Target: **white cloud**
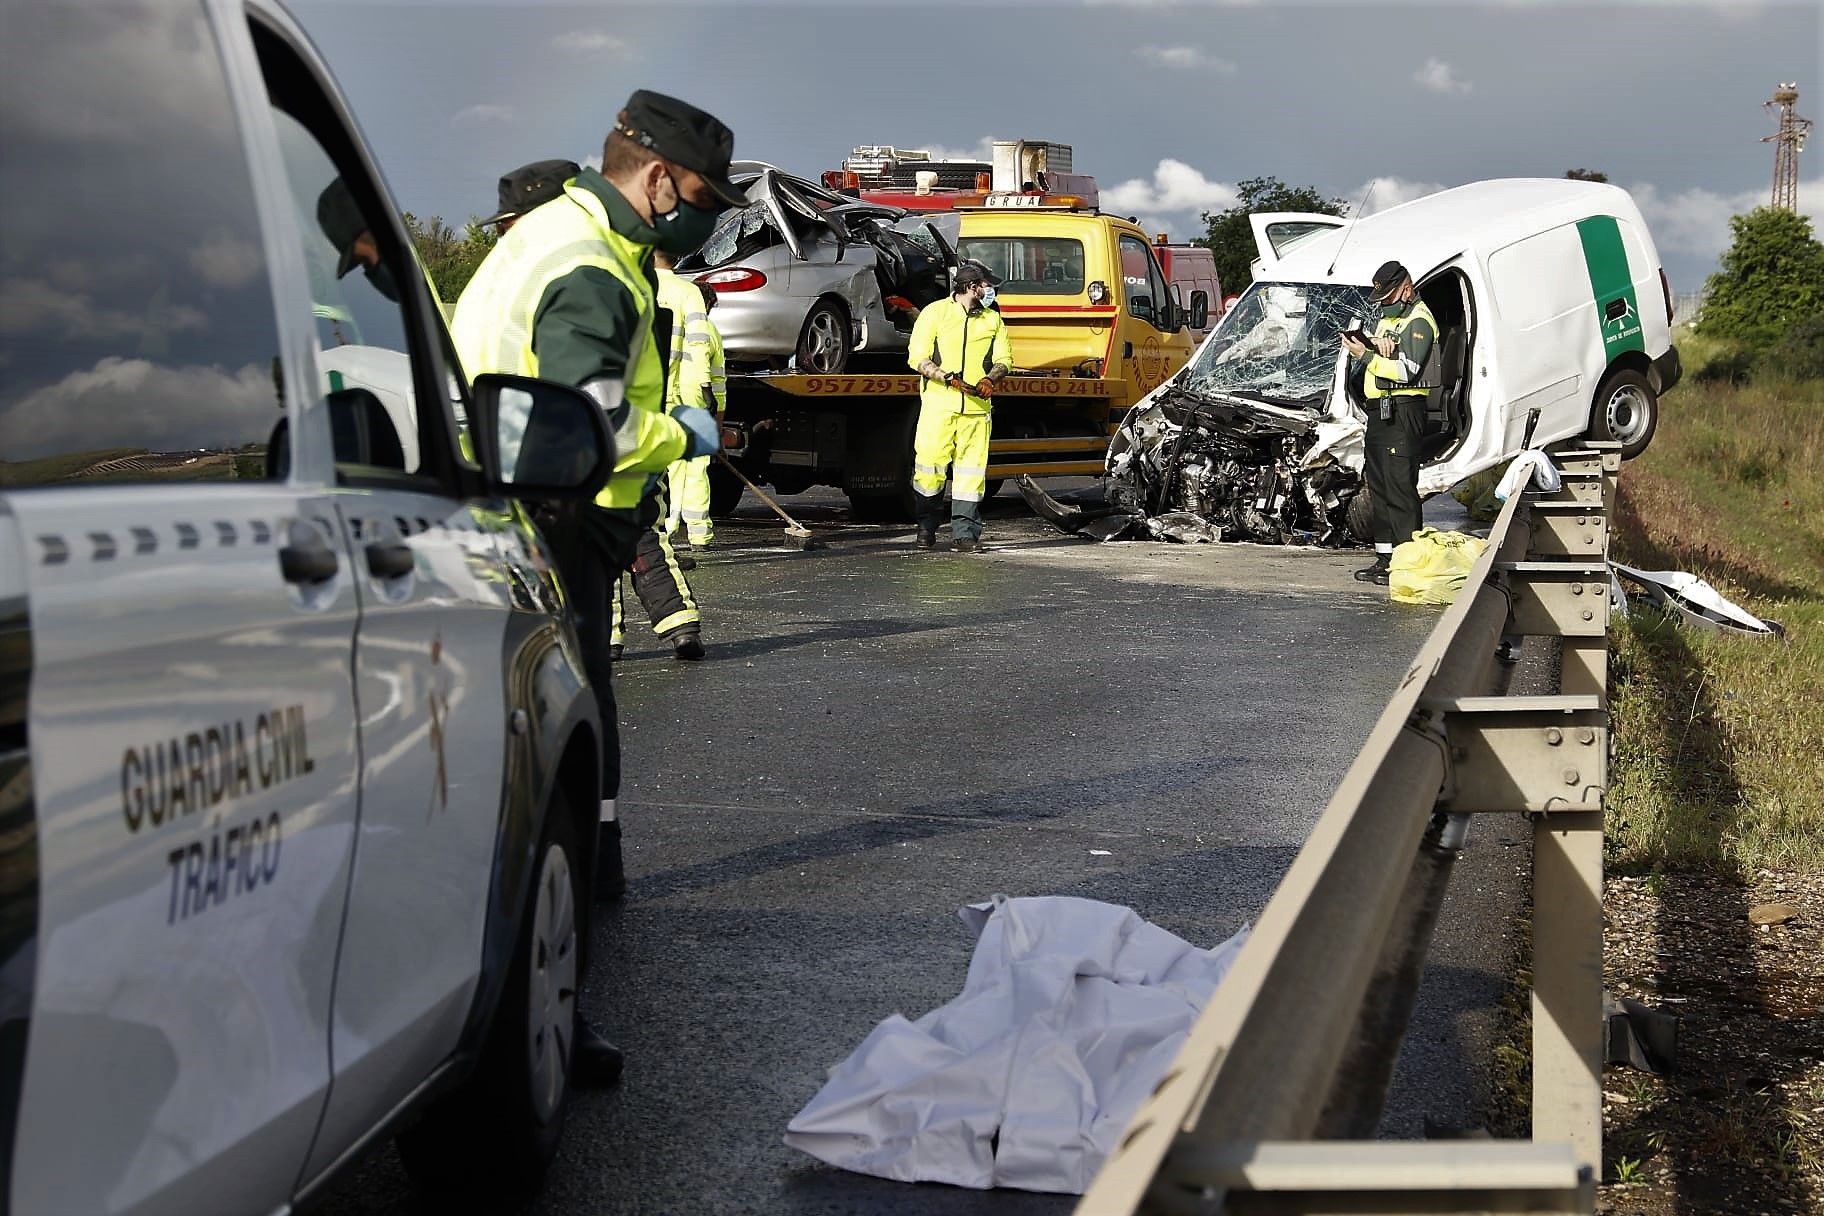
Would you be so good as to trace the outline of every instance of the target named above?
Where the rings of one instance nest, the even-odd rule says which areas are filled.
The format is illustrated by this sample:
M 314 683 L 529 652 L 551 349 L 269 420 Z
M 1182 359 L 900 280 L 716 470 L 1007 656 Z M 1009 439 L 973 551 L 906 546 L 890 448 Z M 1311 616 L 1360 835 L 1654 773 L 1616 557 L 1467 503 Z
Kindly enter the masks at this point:
M 1649 183 L 1637 183 L 1628 187 L 1647 222 L 1656 246 L 1663 254 L 1685 254 L 1707 259 L 1717 258 L 1731 243 L 1730 218 L 1768 204 L 1768 190 L 1764 187 L 1728 194 L 1697 187 L 1669 193 Z M 1824 223 L 1824 179 L 1816 179 L 1799 184 L 1800 211 L 1812 218 L 1815 227 Z
M 189 259 L 193 271 L 207 284 L 213 287 L 231 290 L 248 284 L 263 271 L 264 265 L 263 253 L 250 242 L 237 238 L 227 232 L 217 232 L 191 251 Z
M 633 47 L 625 39 L 601 30 L 576 30 L 559 35 L 552 39 L 552 45 L 559 50 L 581 54 L 591 54 L 606 53 L 619 56 L 629 55 Z
M 993 136 L 982 136 L 973 147 L 957 148 L 932 143 L 909 145 L 905 147 L 928 151 L 934 160 L 947 161 L 959 161 L 992 162 Z
M 1459 77 L 1453 67 L 1444 61 L 1434 57 L 1428 59 L 1422 67 L 1414 73 L 1412 79 L 1427 90 L 1442 94 L 1467 94 L 1473 87 L 1470 82 Z
M 1232 75 L 1237 69 L 1236 64 L 1231 61 L 1212 55 L 1200 47 L 1189 45 L 1160 46 L 1147 45 L 1135 49 L 1136 56 L 1162 67 L 1182 70 L 1203 69 L 1224 75 Z
M 1440 191 L 1447 188 L 1443 183 L 1412 181 L 1391 176 L 1380 176 L 1363 183 L 1348 197 L 1353 218 L 1361 218 Z M 1353 214 L 1359 205 L 1361 209 L 1359 215 Z
M 110 357 L 27 395 L 8 411 L 0 425 L 0 448 L 14 458 L 30 458 L 67 450 L 82 450 L 98 443 L 91 436 L 93 420 L 118 410 L 122 400 L 134 403 L 136 441 L 155 451 L 206 447 L 225 448 L 243 442 L 263 413 L 278 421 L 271 370 L 253 363 L 234 372 L 206 366 L 164 367 L 145 360 Z
M 453 115 L 450 121 L 452 125 L 463 125 L 508 122 L 514 118 L 515 111 L 511 106 L 495 104 L 477 104 L 464 108 Z
M 1151 179 L 1131 179 L 1100 191 L 1103 209 L 1124 213 L 1193 213 L 1207 210 L 1218 211 L 1233 205 L 1239 197 L 1233 185 L 1209 179 L 1189 164 L 1168 157 L 1158 163 Z

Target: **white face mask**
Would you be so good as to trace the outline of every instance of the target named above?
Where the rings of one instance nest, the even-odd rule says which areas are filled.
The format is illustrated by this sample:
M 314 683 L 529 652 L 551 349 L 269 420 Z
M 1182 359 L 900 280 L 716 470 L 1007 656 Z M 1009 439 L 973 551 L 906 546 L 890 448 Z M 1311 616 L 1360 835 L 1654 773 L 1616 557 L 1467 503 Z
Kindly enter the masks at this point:
M 997 296 L 994 286 L 990 284 L 984 286 L 983 294 L 980 300 L 980 305 L 985 308 L 991 306 L 995 303 Z

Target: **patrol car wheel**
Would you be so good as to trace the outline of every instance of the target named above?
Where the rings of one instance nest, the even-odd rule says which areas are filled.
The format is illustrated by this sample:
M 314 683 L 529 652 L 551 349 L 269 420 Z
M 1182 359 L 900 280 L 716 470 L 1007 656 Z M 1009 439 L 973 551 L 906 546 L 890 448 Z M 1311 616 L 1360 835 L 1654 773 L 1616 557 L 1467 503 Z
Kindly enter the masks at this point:
M 462 1088 L 435 1103 L 418 1123 L 398 1138 L 404 1168 L 422 1188 L 440 1193 L 519 1195 L 538 1187 L 555 1152 L 564 1123 L 574 1041 L 585 911 L 578 887 L 584 861 L 577 849 L 575 819 L 560 793 L 549 810 L 516 952 L 477 1071 Z
M 1656 429 L 1658 412 L 1657 399 L 1645 376 L 1637 371 L 1623 369 L 1615 372 L 1605 379 L 1596 395 L 1590 430 L 1594 438 L 1622 443 L 1622 459 L 1633 459 L 1646 449 Z
M 846 370 L 853 352 L 853 342 L 848 315 L 840 303 L 822 298 L 813 305 L 806 319 L 796 347 L 798 370 L 803 373 L 825 375 L 839 374 Z

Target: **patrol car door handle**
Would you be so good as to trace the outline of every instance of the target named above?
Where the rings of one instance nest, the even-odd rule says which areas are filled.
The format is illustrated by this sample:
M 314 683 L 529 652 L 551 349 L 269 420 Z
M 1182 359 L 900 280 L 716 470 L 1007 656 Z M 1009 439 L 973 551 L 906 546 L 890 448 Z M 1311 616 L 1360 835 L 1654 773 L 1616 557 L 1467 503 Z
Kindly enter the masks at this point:
M 304 585 L 320 584 L 334 578 L 338 571 L 338 563 L 335 551 L 320 542 L 312 545 L 289 545 L 278 549 L 282 576 L 287 582 Z
M 387 579 L 400 578 L 412 573 L 415 568 L 415 555 L 410 546 L 401 542 L 375 542 L 365 546 L 365 556 L 370 573 L 377 578 Z

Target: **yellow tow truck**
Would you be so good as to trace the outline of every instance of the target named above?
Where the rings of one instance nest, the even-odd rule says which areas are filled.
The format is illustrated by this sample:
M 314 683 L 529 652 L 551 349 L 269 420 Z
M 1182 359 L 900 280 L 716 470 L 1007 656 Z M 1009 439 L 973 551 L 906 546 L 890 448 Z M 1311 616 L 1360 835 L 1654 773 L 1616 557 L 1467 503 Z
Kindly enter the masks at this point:
M 1125 219 L 1100 213 L 1077 196 L 989 192 L 962 206 L 957 254 L 985 264 L 1000 280 L 996 303 L 1009 328 L 1015 371 L 995 394 L 989 493 L 1010 476 L 1100 475 L 1110 435 L 1130 406 L 1188 362 L 1211 305 L 1201 290 L 1180 306 L 1143 230 Z M 919 379 L 902 362 L 867 374 L 813 375 L 786 373 L 731 375 L 728 385 L 725 439 L 729 454 L 748 476 L 789 495 L 820 484 L 842 487 L 858 520 L 910 519 L 912 440 L 918 408 Z M 731 510 L 742 487 L 727 471 L 712 467 L 713 513 Z

